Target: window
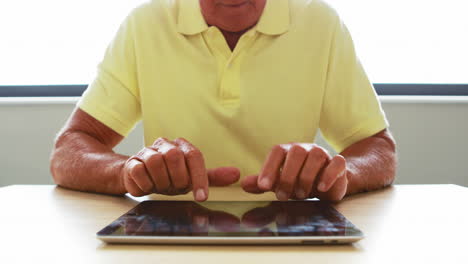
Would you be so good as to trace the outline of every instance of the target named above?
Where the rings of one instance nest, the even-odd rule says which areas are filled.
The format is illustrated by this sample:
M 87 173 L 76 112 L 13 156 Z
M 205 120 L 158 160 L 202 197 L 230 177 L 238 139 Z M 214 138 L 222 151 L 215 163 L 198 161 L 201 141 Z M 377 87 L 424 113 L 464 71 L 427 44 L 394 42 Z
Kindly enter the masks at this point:
M 375 83 L 468 83 L 468 19 L 466 15 L 468 8 L 468 2 L 461 0 L 394 0 L 390 1 L 380 0 L 328 0 L 338 11 L 348 26 L 355 41 L 357 51 L 369 75 Z
M 0 2 L 0 30 L 2 37 L 0 44 L 0 85 L 21 85 L 84 84 L 89 83 L 95 72 L 97 65 L 104 55 L 105 48 L 116 32 L 120 24 L 132 8 L 145 1 L 143 0 L 81 0 L 77 1 L 65 0 L 28 0 L 24 1 L 4 0 Z
M 406 83 L 406 86 L 397 86 L 403 89 L 437 87 L 448 90 L 452 89 L 468 95 L 468 19 L 465 14 L 468 7 L 467 1 L 457 0 L 394 0 L 390 1 L 378 0 L 327 0 L 339 12 L 352 33 L 358 53 L 371 79 L 379 90 L 391 89 L 395 83 Z M 36 89 L 49 89 L 48 95 L 60 94 L 60 90 L 65 87 L 74 94 L 81 92 L 92 79 L 106 47 L 120 24 L 131 9 L 146 0 L 87 0 L 73 1 L 67 0 L 15 1 L 0 1 L 0 30 L 2 38 L 0 42 L 0 96 L 17 91 L 18 84 L 29 91 Z M 76 84 L 79 86 L 63 86 Z

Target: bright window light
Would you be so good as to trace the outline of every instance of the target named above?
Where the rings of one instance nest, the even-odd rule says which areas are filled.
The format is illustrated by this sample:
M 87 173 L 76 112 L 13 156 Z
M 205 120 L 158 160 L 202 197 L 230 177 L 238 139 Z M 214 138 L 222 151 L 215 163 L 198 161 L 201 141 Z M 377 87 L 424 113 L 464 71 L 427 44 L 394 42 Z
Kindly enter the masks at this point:
M 464 0 L 342 0 L 328 0 L 338 11 L 350 30 L 356 45 L 357 52 L 371 80 L 376 83 L 468 83 L 468 17 L 466 13 L 468 9 L 468 2 Z
M 352 33 L 359 56 L 372 81 L 376 83 L 468 83 L 468 20 L 466 13 L 468 2 L 461 0 L 351 0 L 327 0 L 339 12 Z M 25 0 L 21 1 L 9 0 L 1 0 L 0 5 L 0 85 L 88 84 L 94 77 L 97 65 L 102 58 L 105 49 L 120 24 L 131 9 L 146 0 L 83 0 L 78 1 L 62 0 Z
M 103 57 L 105 49 L 115 34 L 120 24 L 132 8 L 144 2 L 144 0 L 80 0 L 76 1 L 66 0 L 0 0 L 0 85 L 36 85 L 59 84 L 88 84 L 95 75 L 97 65 Z

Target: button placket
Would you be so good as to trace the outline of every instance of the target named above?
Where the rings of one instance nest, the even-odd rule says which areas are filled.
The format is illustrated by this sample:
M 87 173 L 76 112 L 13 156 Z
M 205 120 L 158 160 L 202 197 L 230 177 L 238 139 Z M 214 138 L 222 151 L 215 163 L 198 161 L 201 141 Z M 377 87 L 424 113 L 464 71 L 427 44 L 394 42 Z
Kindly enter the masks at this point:
M 234 51 L 231 51 L 224 38 L 220 30 L 212 26 L 208 31 L 208 39 L 207 41 L 218 63 L 219 71 L 218 69 L 219 77 L 219 95 L 220 99 L 223 104 L 236 104 L 240 97 L 240 64 L 246 49 L 253 40 L 255 36 L 255 29 L 252 29 L 246 33 L 240 38 Z
M 224 69 L 223 80 L 221 88 L 222 92 L 223 90 L 224 99 L 229 100 L 230 103 L 237 103 L 240 98 L 240 70 L 242 62 L 246 52 L 250 45 L 253 41 L 255 37 L 255 29 L 252 30 L 243 35 L 239 41 L 231 56 L 227 61 Z

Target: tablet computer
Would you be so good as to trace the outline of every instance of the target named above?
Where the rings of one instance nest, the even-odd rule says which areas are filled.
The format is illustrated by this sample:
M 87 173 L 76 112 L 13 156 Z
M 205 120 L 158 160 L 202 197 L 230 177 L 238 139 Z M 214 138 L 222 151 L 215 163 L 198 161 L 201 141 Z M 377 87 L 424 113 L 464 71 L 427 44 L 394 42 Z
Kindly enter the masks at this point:
M 184 244 L 334 244 L 351 243 L 363 239 L 363 233 L 328 203 L 317 201 L 300 201 L 244 202 L 210 201 L 201 203 L 189 201 L 143 201 L 97 233 L 97 238 L 109 243 Z

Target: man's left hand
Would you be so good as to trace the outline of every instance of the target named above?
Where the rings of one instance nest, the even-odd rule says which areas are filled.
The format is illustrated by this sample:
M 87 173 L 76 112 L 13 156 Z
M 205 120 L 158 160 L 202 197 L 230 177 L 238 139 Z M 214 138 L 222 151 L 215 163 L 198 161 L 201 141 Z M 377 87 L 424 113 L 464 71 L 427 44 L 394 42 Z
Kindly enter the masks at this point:
M 347 191 L 348 182 L 346 161 L 343 156 L 337 155 L 333 157 L 323 148 L 315 144 L 303 143 L 291 143 L 289 144 L 282 144 L 274 146 L 268 156 L 259 175 L 254 175 L 244 178 L 241 183 L 242 187 L 246 192 L 255 193 L 261 193 L 269 191 L 275 192 L 278 200 L 285 201 L 289 199 L 303 199 L 316 197 L 321 200 L 338 201 L 344 197 Z

